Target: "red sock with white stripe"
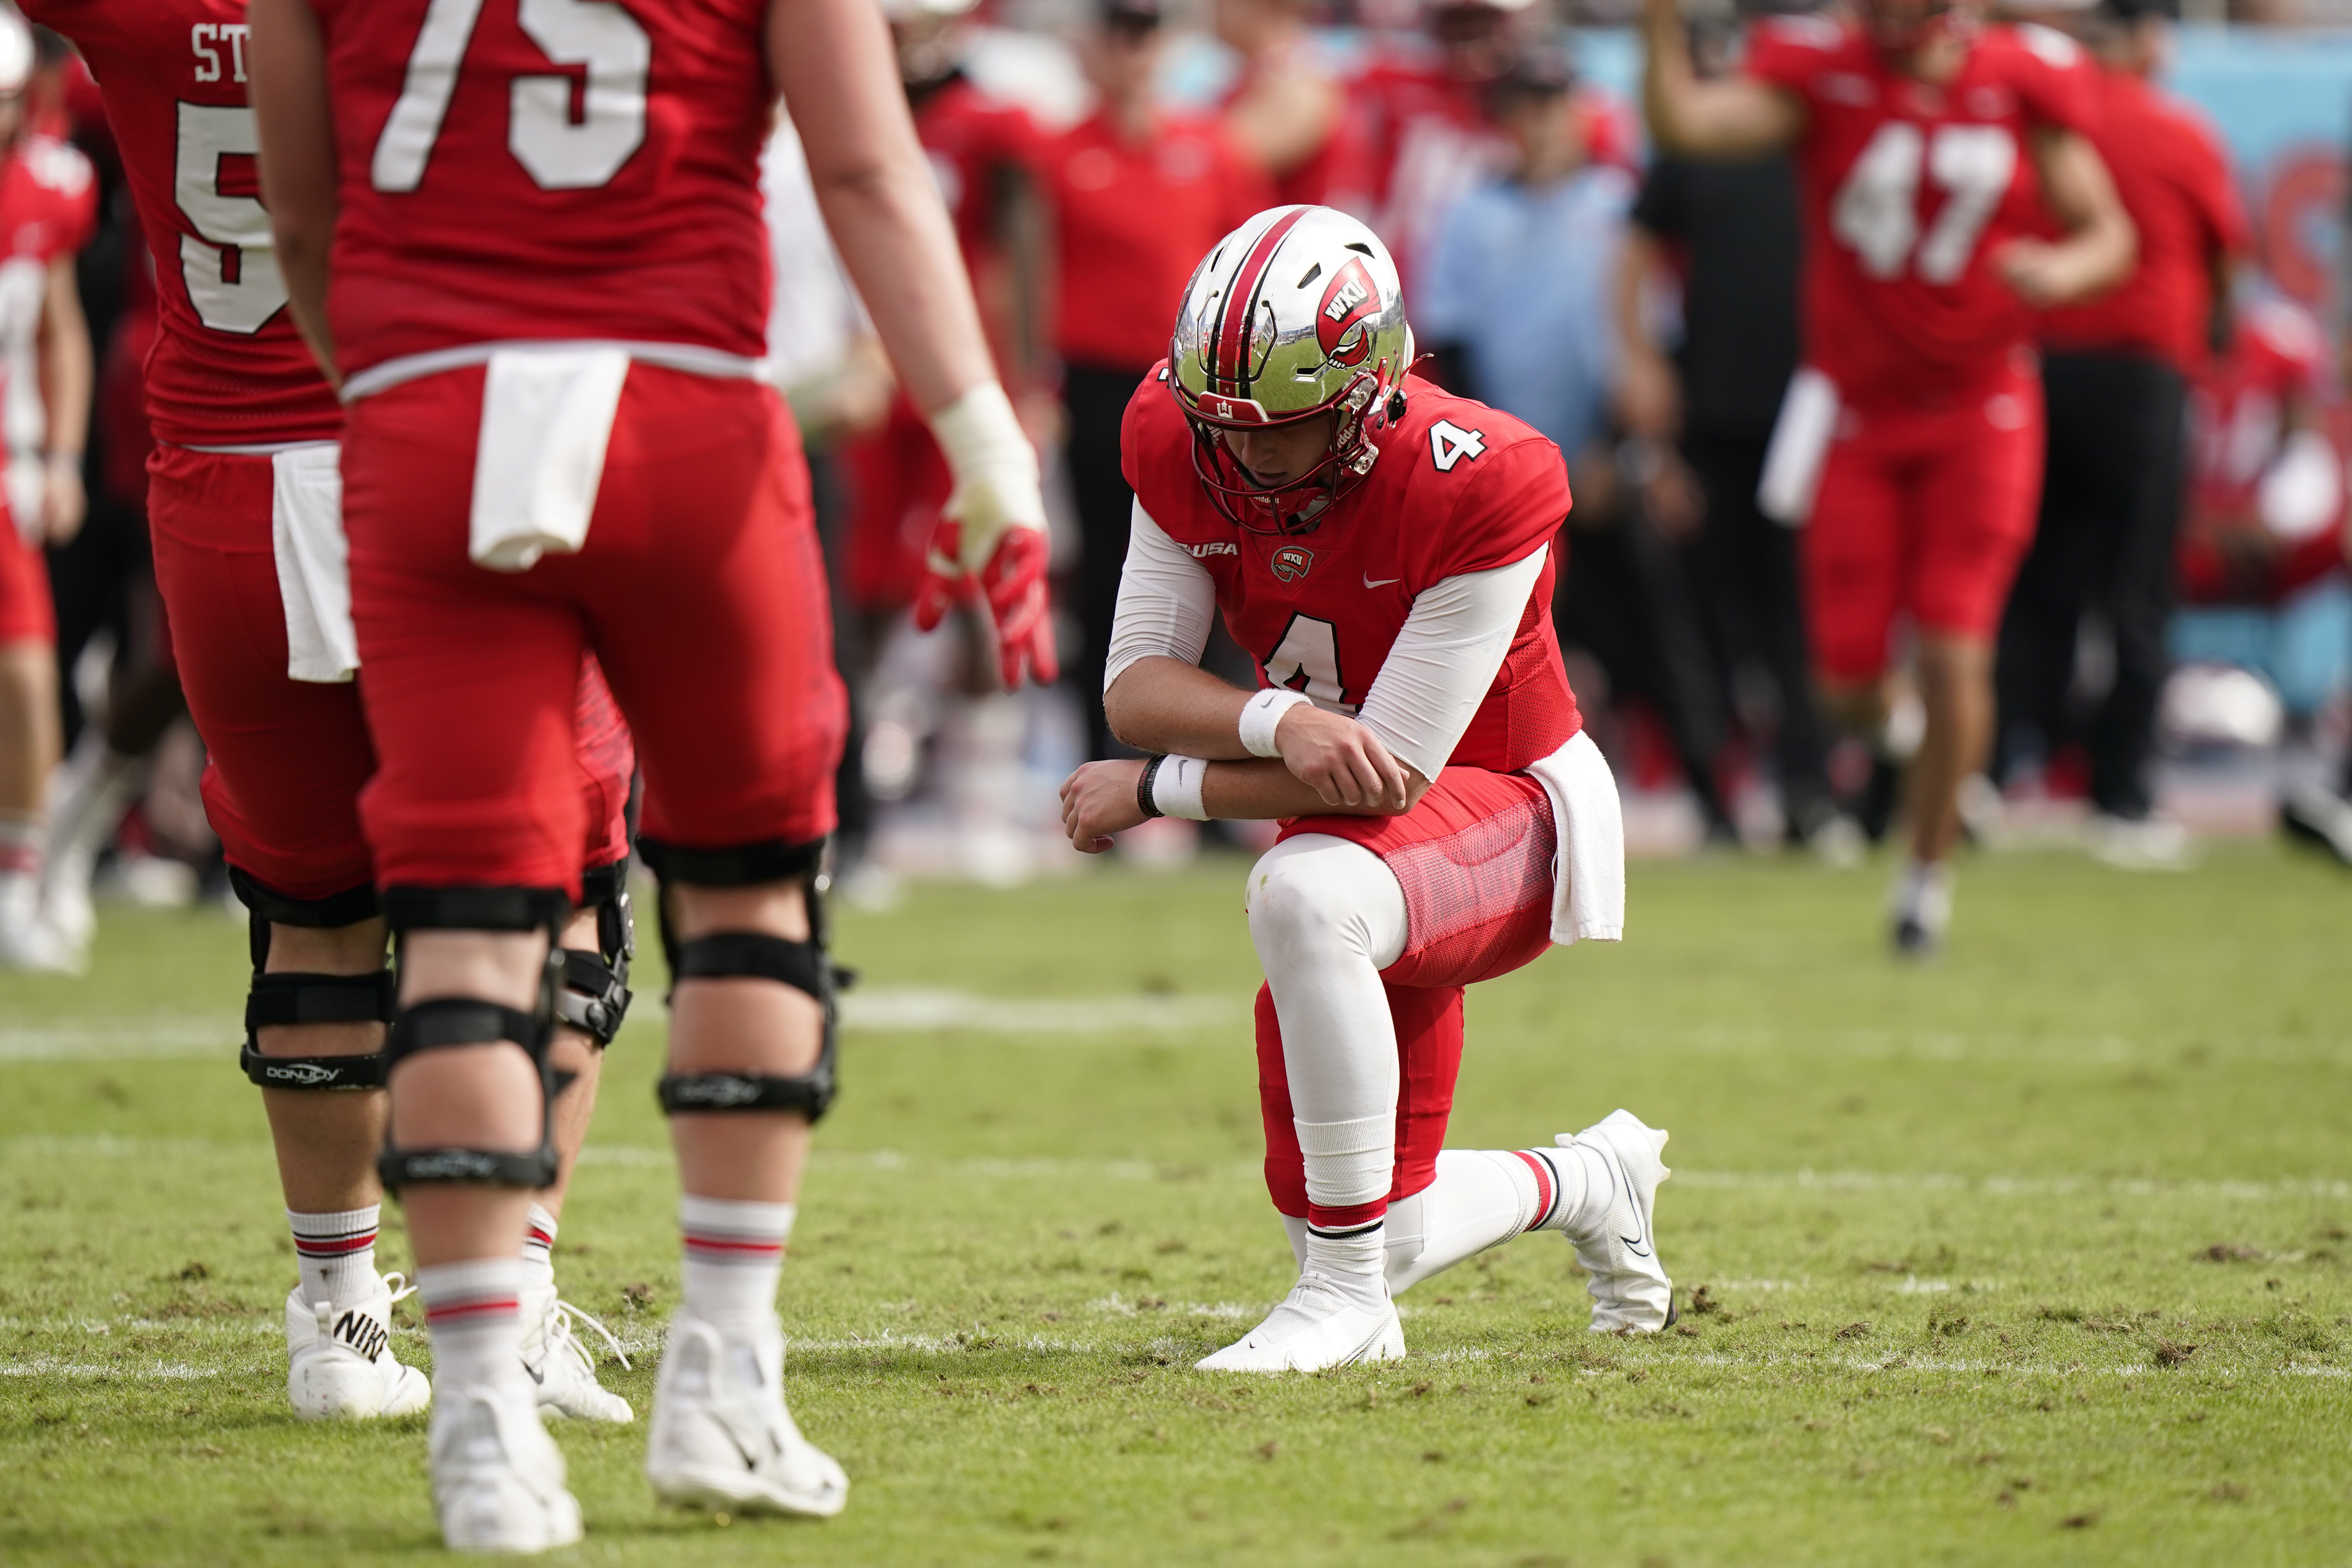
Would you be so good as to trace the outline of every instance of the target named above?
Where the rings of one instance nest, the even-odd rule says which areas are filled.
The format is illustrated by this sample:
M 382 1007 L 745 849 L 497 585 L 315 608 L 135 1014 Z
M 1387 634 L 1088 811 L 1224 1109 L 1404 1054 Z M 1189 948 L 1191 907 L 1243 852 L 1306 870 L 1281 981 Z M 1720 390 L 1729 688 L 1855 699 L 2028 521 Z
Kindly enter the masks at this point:
M 509 1256 L 419 1268 L 417 1283 L 425 1303 L 436 1388 L 461 1389 L 523 1377 L 519 1300 L 522 1267 L 520 1257 Z
M 679 1213 L 684 1251 L 682 1307 L 690 1315 L 712 1323 L 761 1321 L 772 1311 L 787 1240 L 793 1222 L 795 1205 L 704 1198 L 689 1194 L 681 1197 Z
M 533 1203 L 529 1209 L 525 1237 L 520 1254 L 523 1284 L 528 1288 L 545 1289 L 553 1285 L 551 1250 L 556 1239 L 558 1225 L 553 1215 L 541 1205 Z
M 311 1305 L 351 1303 L 373 1291 L 379 1280 L 373 1258 L 381 1205 L 372 1205 L 356 1210 L 328 1213 L 302 1213 L 287 1210 L 306 1299 Z

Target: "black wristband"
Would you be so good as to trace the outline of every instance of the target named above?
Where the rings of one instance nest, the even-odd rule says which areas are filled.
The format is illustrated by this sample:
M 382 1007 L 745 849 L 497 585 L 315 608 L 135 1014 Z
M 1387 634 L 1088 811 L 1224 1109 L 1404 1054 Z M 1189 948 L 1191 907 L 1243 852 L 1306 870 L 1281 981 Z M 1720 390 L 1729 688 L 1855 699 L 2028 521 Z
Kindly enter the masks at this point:
M 1139 777 L 1136 795 L 1138 806 L 1146 819 L 1160 817 L 1165 815 L 1157 807 L 1153 795 L 1156 774 L 1165 759 L 1165 755 L 1154 755 L 1149 759 Z

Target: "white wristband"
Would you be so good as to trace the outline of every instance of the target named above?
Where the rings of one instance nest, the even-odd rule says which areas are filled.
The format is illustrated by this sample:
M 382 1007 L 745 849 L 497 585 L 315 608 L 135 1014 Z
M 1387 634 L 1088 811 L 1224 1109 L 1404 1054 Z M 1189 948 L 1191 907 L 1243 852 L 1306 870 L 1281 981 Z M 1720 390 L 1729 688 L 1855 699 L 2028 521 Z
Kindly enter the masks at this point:
M 1202 799 L 1207 763 L 1201 759 L 1170 753 L 1161 759 L 1152 780 L 1152 803 L 1164 816 L 1197 821 L 1209 820 Z
M 1034 466 L 1036 457 L 1001 384 L 991 382 L 974 386 L 951 404 L 931 414 L 929 423 L 952 473 L 960 480 L 999 461 L 1025 461 Z
M 1239 740 L 1251 755 L 1263 758 L 1279 757 L 1281 752 L 1276 738 L 1280 720 L 1291 708 L 1310 700 L 1301 692 L 1278 688 L 1263 689 L 1249 698 L 1239 718 Z

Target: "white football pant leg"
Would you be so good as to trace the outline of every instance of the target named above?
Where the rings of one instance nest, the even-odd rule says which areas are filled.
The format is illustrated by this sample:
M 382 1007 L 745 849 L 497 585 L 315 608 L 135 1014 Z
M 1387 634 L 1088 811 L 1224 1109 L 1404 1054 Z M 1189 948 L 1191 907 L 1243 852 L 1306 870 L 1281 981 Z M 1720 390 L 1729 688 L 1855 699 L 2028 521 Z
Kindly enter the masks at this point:
M 1281 1025 L 1286 1076 L 1312 1202 L 1335 1208 L 1373 1202 L 1384 1195 L 1392 1179 L 1399 1072 L 1394 1028 L 1379 972 L 1401 957 L 1408 934 L 1402 888 L 1379 858 L 1357 844 L 1327 835 L 1307 834 L 1285 840 L 1259 860 L 1249 874 L 1247 905 L 1251 931 Z

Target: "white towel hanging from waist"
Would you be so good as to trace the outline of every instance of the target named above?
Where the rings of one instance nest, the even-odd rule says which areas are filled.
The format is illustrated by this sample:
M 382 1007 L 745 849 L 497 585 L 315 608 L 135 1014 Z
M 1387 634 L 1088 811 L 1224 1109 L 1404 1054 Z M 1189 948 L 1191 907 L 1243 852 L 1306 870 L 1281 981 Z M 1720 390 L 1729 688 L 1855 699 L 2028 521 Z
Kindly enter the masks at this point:
M 341 522 L 339 447 L 331 442 L 294 447 L 272 453 L 272 541 L 289 645 L 288 676 L 294 680 L 313 683 L 339 683 L 351 681 L 360 663 L 351 606 L 347 541 Z
M 494 353 L 488 361 L 471 507 L 468 555 L 479 566 L 500 572 L 526 572 L 546 552 L 576 553 L 585 542 L 630 356 L 625 350 L 611 347 L 576 350 L 509 350 Z
M 1581 731 L 1560 749 L 1525 770 L 1545 786 L 1554 815 L 1558 845 L 1551 941 L 1563 945 L 1581 940 L 1618 941 L 1622 939 L 1625 916 L 1622 808 L 1608 764 L 1588 733 Z

